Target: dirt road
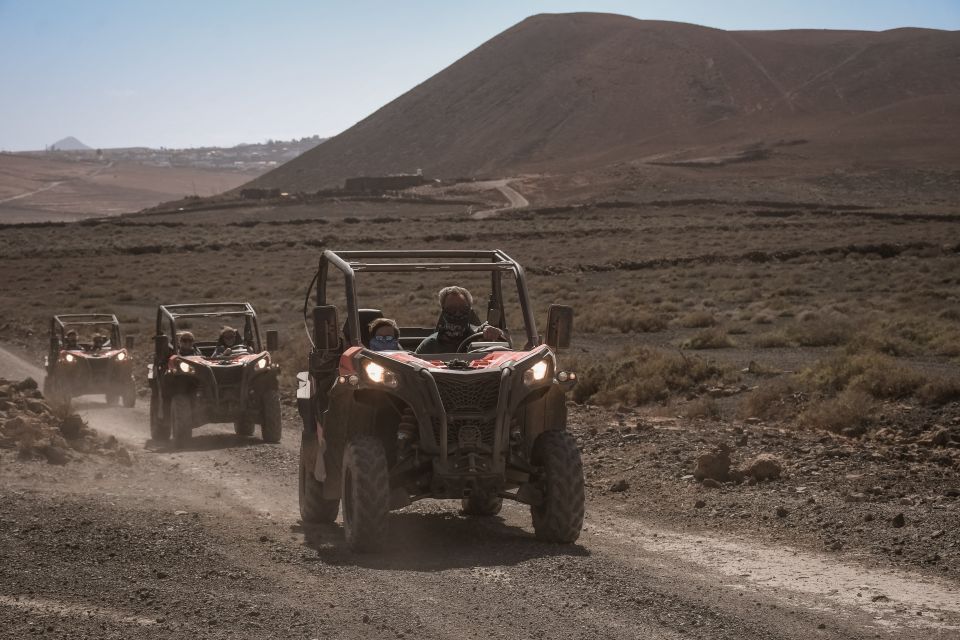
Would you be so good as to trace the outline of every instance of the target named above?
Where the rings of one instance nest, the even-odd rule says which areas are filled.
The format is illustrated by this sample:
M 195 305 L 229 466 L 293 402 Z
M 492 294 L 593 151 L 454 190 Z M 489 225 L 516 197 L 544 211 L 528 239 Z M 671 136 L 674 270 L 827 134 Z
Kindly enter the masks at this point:
M 506 206 L 474 212 L 471 216 L 474 219 L 485 219 L 497 216 L 504 212 L 529 206 L 529 201 L 521 194 L 509 186 L 509 180 L 505 179 L 489 181 L 475 183 L 472 185 L 480 190 L 489 189 L 496 189 L 506 198 L 509 204 Z
M 75 405 L 93 427 L 126 443 L 136 456 L 131 468 L 93 457 L 61 467 L 0 457 L 0 638 L 44 633 L 56 637 L 512 638 L 960 638 L 960 592 L 956 584 L 911 573 L 872 569 L 820 554 L 754 543 L 748 539 L 692 534 L 621 516 L 611 504 L 589 505 L 585 532 L 576 546 L 541 545 L 533 538 L 527 509 L 508 504 L 499 518 L 461 518 L 452 503 L 420 502 L 392 517 L 392 540 L 384 554 L 356 556 L 345 550 L 339 525 L 304 529 L 298 521 L 295 480 L 298 433 L 293 413 L 285 407 L 286 429 L 280 446 L 235 437 L 225 424 L 199 430 L 189 451 L 175 452 L 148 442 L 146 406 L 130 410 L 105 406 L 99 397 L 79 400 Z M 0 376 L 43 375 L 38 368 L 0 350 Z

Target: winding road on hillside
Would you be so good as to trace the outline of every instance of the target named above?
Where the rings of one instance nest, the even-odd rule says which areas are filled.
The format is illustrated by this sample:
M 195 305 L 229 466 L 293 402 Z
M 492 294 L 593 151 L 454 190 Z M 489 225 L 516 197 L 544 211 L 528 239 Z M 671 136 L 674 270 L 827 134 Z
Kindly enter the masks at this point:
M 507 206 L 483 210 L 472 213 L 471 217 L 478 220 L 496 217 L 505 212 L 527 207 L 530 203 L 525 197 L 509 185 L 510 180 L 506 179 L 488 181 L 473 183 L 479 190 L 496 189 L 509 201 Z
M 299 522 L 295 483 L 299 434 L 294 413 L 285 407 L 286 427 L 281 445 L 236 437 L 225 424 L 199 429 L 189 450 L 176 452 L 148 441 L 148 411 L 142 400 L 134 410 L 110 407 L 93 397 L 75 400 L 75 407 L 94 428 L 117 439 L 134 454 L 133 467 L 106 467 L 89 460 L 56 468 L 37 462 L 0 466 L 0 563 L 0 628 L 15 634 L 45 628 L 103 637 L 490 638 L 732 638 L 946 638 L 960 635 L 960 592 L 955 584 L 914 573 L 869 568 L 824 554 L 759 544 L 744 538 L 670 530 L 659 524 L 623 516 L 615 504 L 589 504 L 586 525 L 578 545 L 544 545 L 533 538 L 528 509 L 508 503 L 498 518 L 464 518 L 451 503 L 422 501 L 392 516 L 392 537 L 385 553 L 355 556 L 345 549 L 340 526 L 303 527 Z M 43 377 L 38 366 L 0 349 L 0 378 Z M 55 520 L 58 558 L 37 556 L 43 528 L 21 522 L 32 514 Z M 143 553 L 144 546 L 179 540 L 179 531 L 188 531 L 181 552 Z M 60 508 L 45 505 L 81 506 L 83 516 L 57 518 Z M 127 532 L 105 544 L 87 543 L 118 528 Z

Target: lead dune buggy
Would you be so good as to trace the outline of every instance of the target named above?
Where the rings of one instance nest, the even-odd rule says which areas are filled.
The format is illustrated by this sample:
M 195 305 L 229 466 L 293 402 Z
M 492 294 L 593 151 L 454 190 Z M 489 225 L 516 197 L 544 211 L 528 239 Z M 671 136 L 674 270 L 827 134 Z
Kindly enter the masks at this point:
M 75 396 L 104 393 L 107 404 L 116 404 L 120 398 L 126 408 L 134 407 L 136 400 L 136 390 L 132 372 L 131 352 L 134 342 L 133 337 L 128 337 L 124 345 L 119 322 L 114 314 L 62 314 L 51 317 L 49 335 L 49 350 L 45 360 L 46 377 L 44 383 L 44 393 L 52 402 L 66 404 Z M 70 344 L 66 338 L 69 332 L 77 332 L 76 344 Z M 96 344 L 93 337 L 100 335 L 102 343 Z
M 151 390 L 150 415 L 151 439 L 158 441 L 169 440 L 172 432 L 175 445 L 181 448 L 191 439 L 193 429 L 209 423 L 233 423 L 237 435 L 252 436 L 256 424 L 260 424 L 264 442 L 277 443 L 281 438 L 281 417 L 278 387 L 279 366 L 272 362 L 270 352 L 278 347 L 277 331 L 267 331 L 267 349 L 262 347 L 256 313 L 249 303 L 194 304 L 160 305 L 157 311 L 154 362 L 148 366 L 148 377 Z M 242 341 L 227 353 L 216 354 L 219 326 L 228 323 L 236 324 Z M 197 355 L 178 356 L 179 336 L 187 329 L 196 334 Z
M 566 395 L 576 383 L 576 374 L 558 367 L 556 350 L 569 345 L 573 309 L 557 305 L 550 306 L 547 341 L 537 334 L 522 267 L 501 251 L 327 251 L 323 253 L 304 305 L 304 319 L 313 347 L 309 355 L 309 371 L 299 373 L 298 406 L 303 422 L 298 486 L 301 516 L 305 523 L 333 523 L 342 503 L 345 538 L 352 551 L 370 551 L 380 548 L 388 535 L 388 512 L 423 498 L 460 499 L 464 514 L 481 516 L 498 514 L 504 497 L 529 505 L 537 539 L 570 544 L 579 537 L 584 517 L 584 480 L 580 453 L 573 437 L 566 430 Z M 403 351 L 374 351 L 366 348 L 369 322 L 384 315 L 379 309 L 358 309 L 356 278 L 363 272 L 421 274 L 428 271 L 490 273 L 487 322 L 509 334 L 504 311 L 504 284 L 515 286 L 521 312 L 525 345 L 518 349 L 506 342 L 483 342 L 480 332 L 465 339 L 454 354 L 422 355 L 411 353 L 432 328 L 404 326 L 400 328 Z M 332 269 L 345 285 L 346 323 L 340 330 L 336 307 L 328 304 L 327 281 Z M 418 434 L 413 447 L 404 447 L 397 434 L 406 428 Z M 312 311 L 308 313 L 312 292 L 316 294 Z

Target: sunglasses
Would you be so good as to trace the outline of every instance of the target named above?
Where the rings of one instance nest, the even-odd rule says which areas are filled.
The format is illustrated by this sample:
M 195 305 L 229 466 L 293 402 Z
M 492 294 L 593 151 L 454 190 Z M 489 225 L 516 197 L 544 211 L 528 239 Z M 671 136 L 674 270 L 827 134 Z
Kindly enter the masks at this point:
M 390 342 L 398 339 L 394 336 L 388 336 L 378 335 L 372 337 L 372 340 L 379 342 Z

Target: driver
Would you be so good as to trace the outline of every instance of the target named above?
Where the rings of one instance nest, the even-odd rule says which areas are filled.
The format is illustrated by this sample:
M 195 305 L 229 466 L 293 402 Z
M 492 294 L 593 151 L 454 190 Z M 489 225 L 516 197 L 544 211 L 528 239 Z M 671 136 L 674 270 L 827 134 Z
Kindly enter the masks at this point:
M 65 340 L 63 348 L 66 350 L 78 350 L 81 348 L 78 342 L 78 335 L 76 330 L 70 329 L 65 335 Z
M 184 331 L 179 335 L 178 344 L 178 355 L 183 356 L 197 356 L 201 354 L 195 345 L 195 339 L 192 333 L 188 331 Z
M 216 349 L 213 354 L 214 357 L 229 355 L 234 349 L 245 346 L 241 344 L 239 334 L 237 330 L 226 325 L 221 331 Z
M 455 353 L 462 341 L 472 335 L 481 333 L 485 341 L 507 340 L 505 333 L 498 328 L 486 323 L 477 326 L 470 323 L 473 297 L 467 289 L 457 286 L 449 286 L 440 290 L 438 297 L 441 308 L 441 313 L 435 332 L 422 341 L 415 352 L 421 354 Z

